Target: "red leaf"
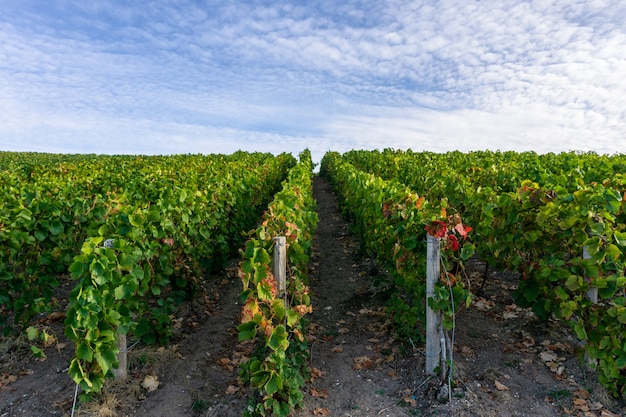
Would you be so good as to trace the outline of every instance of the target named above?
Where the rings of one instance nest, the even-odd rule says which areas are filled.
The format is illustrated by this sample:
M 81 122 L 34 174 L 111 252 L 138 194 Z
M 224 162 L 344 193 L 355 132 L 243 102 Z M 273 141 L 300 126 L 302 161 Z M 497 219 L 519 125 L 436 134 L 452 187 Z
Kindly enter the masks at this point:
M 441 238 L 445 237 L 447 230 L 447 226 L 445 222 L 438 220 L 431 222 L 430 224 L 425 227 L 425 229 L 427 233 L 434 237 Z
M 468 233 L 472 231 L 472 228 L 468 226 L 465 226 L 461 223 L 460 223 L 455 226 L 455 230 L 463 237 L 467 237 Z
M 452 249 L 450 250 L 454 251 L 458 250 L 459 245 L 457 237 L 453 234 L 449 234 L 447 237 L 446 249 Z

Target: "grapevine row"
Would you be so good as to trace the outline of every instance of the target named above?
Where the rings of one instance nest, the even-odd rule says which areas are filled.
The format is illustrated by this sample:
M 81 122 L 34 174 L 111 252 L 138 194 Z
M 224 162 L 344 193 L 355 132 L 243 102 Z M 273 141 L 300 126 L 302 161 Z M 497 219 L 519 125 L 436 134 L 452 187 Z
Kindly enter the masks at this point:
M 253 340 L 257 342 L 257 353 L 246 363 L 242 365 L 242 378 L 260 394 L 258 403 L 243 415 L 266 415 L 287 416 L 295 407 L 302 406 L 304 382 L 308 373 L 307 362 L 308 354 L 302 319 L 304 315 L 312 312 L 308 283 L 308 264 L 312 246 L 312 238 L 318 221 L 312 191 L 312 164 L 310 152 L 306 150 L 300 154 L 300 162 L 292 169 L 280 192 L 276 194 L 264 216 L 261 225 L 251 232 L 251 237 L 246 243 L 240 268 L 240 275 L 243 283 L 241 324 L 238 328 L 240 341 Z M 279 294 L 273 270 L 274 239 L 277 235 L 286 237 L 288 269 L 286 295 Z
M 626 389 L 626 177 L 624 173 L 626 158 L 622 155 L 606 156 L 589 153 L 571 153 L 540 155 L 532 153 L 498 153 L 488 152 L 439 154 L 403 152 L 387 150 L 383 152 L 352 151 L 344 157 L 366 171 L 394 178 L 430 198 L 445 196 L 469 223 L 475 226 L 476 253 L 491 266 L 520 273 L 522 279 L 515 294 L 518 305 L 532 307 L 538 317 L 544 319 L 552 315 L 567 322 L 584 345 L 585 352 L 591 362 L 596 362 L 599 380 L 616 396 L 623 396 Z M 591 301 L 587 293 L 596 287 L 598 294 L 598 303 Z
M 68 156 L 47 159 L 42 155 L 34 157 L 28 169 L 0 172 L 8 180 L 1 191 L 8 203 L 4 207 L 0 239 L 10 244 L 2 246 L 2 291 L 0 297 L 2 312 L 26 322 L 31 315 L 49 308 L 51 296 L 67 270 L 78 283 L 72 294 L 66 316 L 66 333 L 76 344 L 76 353 L 68 371 L 86 395 L 98 391 L 110 369 L 116 365 L 117 333 L 131 333 L 147 342 L 167 342 L 170 335 L 170 315 L 178 302 L 194 293 L 206 272 L 221 268 L 233 249 L 241 246 L 243 232 L 251 227 L 296 160 L 291 155 L 248 154 L 240 152 L 229 156 L 120 157 Z M 0 164 L 10 159 L 2 154 Z
M 461 306 L 469 302 L 470 292 L 463 274 L 463 261 L 473 256 L 474 246 L 466 239 L 469 228 L 463 224 L 458 213 L 448 212 L 446 199 L 431 201 L 419 196 L 405 185 L 393 180 L 386 181 L 379 177 L 359 170 L 335 152 L 329 152 L 323 158 L 320 173 L 328 177 L 340 197 L 344 212 L 352 221 L 354 234 L 361 240 L 362 247 L 390 273 L 393 283 L 390 302 L 388 310 L 393 316 L 400 334 L 406 338 L 423 341 L 425 336 L 426 286 L 426 234 L 430 233 L 442 239 L 444 243 L 442 252 L 446 273 L 437 284 L 434 296 L 429 298 L 428 304 L 443 316 L 444 329 L 452 329 L 454 316 Z

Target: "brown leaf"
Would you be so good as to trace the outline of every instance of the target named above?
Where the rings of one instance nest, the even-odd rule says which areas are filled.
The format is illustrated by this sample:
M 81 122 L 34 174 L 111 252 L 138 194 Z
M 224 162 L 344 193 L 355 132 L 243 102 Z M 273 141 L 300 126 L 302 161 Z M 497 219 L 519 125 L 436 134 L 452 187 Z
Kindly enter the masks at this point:
M 529 334 L 525 334 L 522 342 L 524 346 L 529 347 L 535 346 L 536 343 L 534 338 Z
M 487 311 L 494 307 L 495 306 L 495 302 L 486 299 L 481 297 L 477 297 L 473 302 L 473 306 L 479 310 L 483 311 Z
M 585 399 L 588 399 L 590 396 L 589 392 L 585 389 L 579 389 L 573 393 L 574 395 L 574 396 Z
M 326 399 L 329 395 L 327 390 L 324 389 L 320 390 L 319 391 L 314 388 L 311 388 L 310 393 L 313 397 Z
M 0 375 L 0 385 L 4 385 L 9 384 L 16 381 L 17 380 L 17 376 L 7 373 Z
M 228 395 L 232 395 L 236 394 L 239 390 L 239 388 L 233 385 L 229 385 L 225 391 L 225 394 Z
M 326 374 L 317 368 L 311 368 L 310 373 L 310 380 L 312 383 L 315 379 L 323 377 Z
M 228 365 L 231 362 L 230 358 L 225 357 L 217 360 L 217 363 L 222 366 Z
M 149 375 L 147 375 L 144 379 L 141 385 L 143 388 L 147 390 L 147 392 L 151 392 L 157 390 L 159 385 L 159 382 L 157 376 Z
M 496 380 L 495 380 L 494 384 L 497 390 L 500 391 L 508 391 L 509 389 L 510 388 L 505 385 Z
M 557 360 L 558 359 L 557 355 L 550 351 L 543 351 L 539 353 L 540 358 L 545 362 L 553 362 Z
M 461 352 L 463 355 L 470 356 L 474 356 L 475 354 L 475 352 L 471 347 L 467 346 L 462 346 L 461 348 Z
M 314 415 L 319 417 L 323 417 L 330 416 L 331 414 L 329 409 L 327 408 L 317 407 L 319 408 L 314 409 L 313 412 Z
M 406 403 L 410 405 L 412 407 L 417 407 L 417 403 L 416 399 L 413 398 L 408 396 L 404 396 L 402 400 Z
M 353 359 L 354 363 L 354 368 L 358 370 L 367 368 L 367 369 L 371 368 L 372 364 L 372 360 L 370 357 L 366 356 L 361 356 Z

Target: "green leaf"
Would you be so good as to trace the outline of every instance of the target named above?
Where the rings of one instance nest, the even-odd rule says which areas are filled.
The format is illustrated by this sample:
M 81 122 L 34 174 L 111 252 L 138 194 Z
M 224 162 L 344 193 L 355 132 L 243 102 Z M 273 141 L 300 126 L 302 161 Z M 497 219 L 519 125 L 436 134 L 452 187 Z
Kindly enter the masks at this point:
M 257 288 L 258 298 L 261 300 L 269 301 L 273 299 L 274 295 L 273 291 L 275 290 L 275 286 L 273 286 L 271 282 L 267 282 L 270 280 L 264 280 L 259 283 Z
M 131 271 L 134 266 L 136 262 L 136 258 L 134 256 L 124 253 L 120 253 L 118 256 L 118 264 L 121 270 L 127 271 Z
M 475 250 L 475 246 L 472 244 L 466 244 L 468 243 L 464 244 L 461 250 L 461 255 L 460 255 L 462 260 L 467 260 L 471 258 L 474 254 Z
M 570 275 L 566 281 L 565 285 L 570 291 L 574 292 L 580 289 L 582 285 L 582 277 L 574 275 Z
M 129 222 L 132 226 L 137 227 L 141 227 L 145 222 L 145 220 L 142 215 L 138 214 L 132 214 L 128 216 Z
M 537 239 L 541 236 L 541 232 L 540 231 L 532 230 L 533 231 L 528 231 L 523 234 L 525 240 L 532 243 L 533 242 L 537 241 Z
M 33 354 L 36 358 L 41 358 L 39 359 L 46 358 L 46 355 L 44 351 L 40 348 L 36 346 L 32 345 L 30 347 Z
M 130 288 L 125 284 L 115 287 L 114 294 L 116 300 L 120 300 L 127 299 L 131 294 Z
M 295 310 L 291 309 L 287 309 L 286 312 L 287 320 L 287 324 L 289 327 L 293 327 L 296 323 L 298 323 L 300 316 Z
M 272 395 L 277 392 L 283 389 L 283 380 L 281 376 L 274 371 L 272 371 L 269 378 L 266 383 L 264 387 L 268 395 Z
M 39 333 L 38 329 L 32 326 L 29 326 L 26 330 L 27 337 L 29 341 L 32 341 L 38 338 Z
M 589 255 L 594 256 L 599 251 L 602 246 L 602 240 L 597 235 L 586 240 L 583 244 Z
M 253 321 L 249 321 L 251 322 L 243 323 L 237 327 L 238 332 L 238 341 L 244 341 L 253 339 L 256 335 L 257 331 L 257 324 Z
M 112 350 L 103 350 L 95 351 L 93 356 L 96 361 L 102 370 L 102 375 L 106 375 L 110 369 L 111 370 L 116 362 L 115 354 Z
M 276 316 L 277 319 L 281 321 L 284 319 L 286 312 L 284 304 L 284 301 L 281 299 L 275 299 L 272 303 L 272 310 Z
M 591 222 L 589 225 L 591 232 L 596 235 L 601 235 L 604 233 L 605 229 L 605 224 L 602 222 Z
M 287 333 L 284 326 L 278 325 L 273 331 L 267 343 L 270 348 L 275 351 L 281 350 L 285 351 L 289 346 L 289 342 L 287 339 L 288 334 Z
M 40 242 L 45 240 L 46 239 L 48 235 L 46 231 L 41 230 L 37 230 L 34 234 L 35 238 L 40 241 Z
M 559 223 L 559 227 L 564 230 L 567 230 L 573 227 L 580 219 L 578 216 L 572 216 L 563 220 Z
M 614 244 L 609 244 L 607 248 L 607 256 L 611 259 L 616 261 L 619 260 L 622 255 L 622 253 L 619 248 L 619 247 Z
M 55 220 L 50 224 L 49 229 L 50 233 L 55 236 L 61 234 L 64 230 L 64 226 L 62 222 L 58 220 Z
M 577 320 L 574 326 L 574 330 L 580 340 L 586 341 L 588 338 L 583 322 L 581 320 Z
M 87 362 L 91 362 L 93 359 L 93 351 L 89 346 L 89 345 L 84 342 L 82 342 L 77 346 L 76 351 L 76 358 Z
M 626 233 L 624 232 L 615 231 L 613 235 L 615 239 L 617 244 L 620 246 L 626 246 Z

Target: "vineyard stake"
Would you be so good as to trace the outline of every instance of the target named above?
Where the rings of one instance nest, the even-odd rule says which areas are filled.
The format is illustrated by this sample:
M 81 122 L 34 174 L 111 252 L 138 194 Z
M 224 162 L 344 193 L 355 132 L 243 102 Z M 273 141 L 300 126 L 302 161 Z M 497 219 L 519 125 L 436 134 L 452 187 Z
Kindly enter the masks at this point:
M 118 332 L 117 337 L 118 335 L 117 349 L 118 347 L 119 352 L 116 356 L 118 363 L 118 368 L 112 370 L 114 375 L 115 379 L 122 380 L 126 379 L 127 375 L 127 339 L 126 335 Z
M 440 279 L 440 240 L 429 234 L 427 236 L 427 261 L 426 284 L 426 352 L 425 357 L 426 361 L 425 368 L 427 374 L 435 375 L 435 369 L 439 363 L 442 348 L 439 333 L 439 316 L 428 304 L 428 299 L 434 296 L 435 283 Z
M 275 243 L 274 250 L 274 254 L 273 273 L 275 278 L 277 282 L 278 289 L 278 293 L 279 297 L 285 297 L 285 307 L 287 306 L 286 299 L 286 237 L 282 236 L 274 238 Z
M 587 298 L 594 304 L 598 303 L 598 287 L 590 287 L 586 294 Z M 585 359 L 587 366 L 591 369 L 595 369 L 597 365 L 597 360 L 592 359 L 589 357 L 587 352 L 585 352 Z M 589 259 L 592 257 L 589 253 L 587 246 L 583 246 L 583 259 Z
M 598 288 L 596 287 L 590 287 L 587 292 L 587 297 L 593 304 L 597 304 L 598 302 Z M 583 246 L 583 259 L 590 259 L 591 257 L 588 250 L 587 246 Z

